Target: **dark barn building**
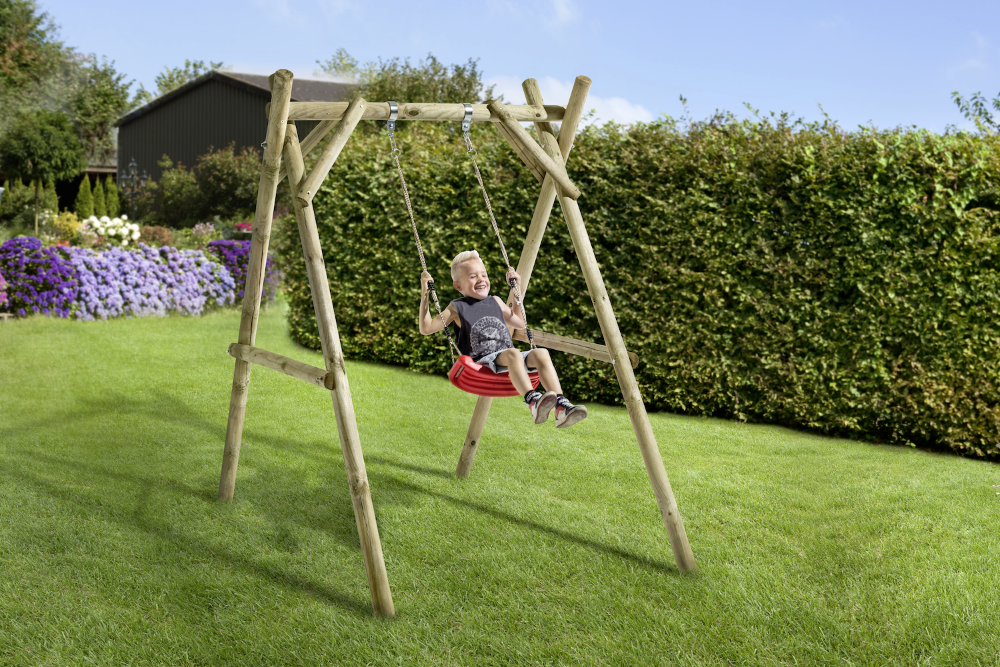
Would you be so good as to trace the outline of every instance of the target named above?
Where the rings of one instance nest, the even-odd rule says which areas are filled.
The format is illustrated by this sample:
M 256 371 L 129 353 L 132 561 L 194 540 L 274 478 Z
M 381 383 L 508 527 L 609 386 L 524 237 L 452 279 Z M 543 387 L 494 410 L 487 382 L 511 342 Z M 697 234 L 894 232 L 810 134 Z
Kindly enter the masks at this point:
M 153 180 L 159 180 L 162 171 L 158 164 L 165 154 L 175 163 L 194 166 L 199 156 L 234 142 L 237 151 L 248 146 L 259 150 L 267 129 L 265 106 L 271 99 L 267 76 L 217 71 L 212 71 L 126 115 L 118 123 L 118 177 L 122 175 L 134 158 L 140 172 L 145 170 Z M 343 101 L 349 98 L 352 88 L 349 84 L 297 79 L 293 82 L 292 101 Z M 316 122 L 297 122 L 300 137 L 304 137 L 315 126 Z

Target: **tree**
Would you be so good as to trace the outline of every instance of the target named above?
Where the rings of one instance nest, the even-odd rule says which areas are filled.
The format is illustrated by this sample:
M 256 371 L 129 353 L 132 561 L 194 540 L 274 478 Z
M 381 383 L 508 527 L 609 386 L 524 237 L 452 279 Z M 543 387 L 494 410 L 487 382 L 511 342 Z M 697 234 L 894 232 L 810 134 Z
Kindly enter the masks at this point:
M 21 92 L 53 73 L 66 61 L 66 55 L 62 43 L 54 40 L 57 29 L 46 12 L 39 13 L 35 0 L 0 0 L 0 95 L 6 96 L 10 94 Z
M 1000 94 L 990 102 L 983 98 L 980 92 L 976 92 L 967 99 L 963 98 L 956 90 L 952 95 L 953 100 L 965 117 L 974 122 L 978 130 L 985 134 L 1000 134 L 1000 120 L 995 119 L 990 111 L 989 106 L 1000 113 Z
M 109 63 L 106 58 L 99 61 L 93 54 L 86 59 L 86 64 L 80 68 L 80 80 L 77 93 L 74 97 L 71 106 L 72 113 L 82 141 L 87 151 L 88 159 L 99 164 L 111 164 L 115 156 L 115 148 L 111 130 L 115 123 L 129 108 L 131 103 L 129 93 L 132 81 L 125 82 L 125 75 L 115 70 L 113 61 Z
M 35 233 L 38 234 L 38 207 L 41 183 L 72 178 L 86 167 L 85 153 L 70 119 L 63 113 L 43 110 L 20 114 L 11 129 L 0 140 L 0 171 L 35 182 Z
M 465 64 L 446 66 L 430 54 L 415 67 L 408 59 L 395 58 L 361 65 L 342 47 L 326 62 L 317 61 L 323 73 L 358 84 L 358 94 L 368 100 L 389 100 L 451 102 L 477 102 L 493 97 L 493 86 L 485 86 L 477 60 L 470 58 Z
M 107 215 L 112 218 L 118 217 L 121 211 L 121 205 L 117 188 L 115 182 L 110 175 L 106 177 L 105 186 L 107 211 Z
M 103 186 L 99 178 L 95 178 L 95 181 L 93 189 L 93 205 L 94 215 L 100 218 L 108 215 Z
M 84 175 L 79 187 L 74 207 L 75 212 L 80 219 L 84 220 L 94 215 L 94 204 L 90 184 L 89 177 Z
M 185 59 L 185 64 L 183 68 L 179 67 L 173 68 L 165 67 L 163 72 L 157 75 L 155 81 L 157 88 L 155 95 L 146 90 L 141 84 L 134 100 L 134 106 L 145 104 L 186 84 L 211 71 L 227 69 L 223 62 L 209 62 L 207 66 L 204 61 L 197 60 L 193 61 Z

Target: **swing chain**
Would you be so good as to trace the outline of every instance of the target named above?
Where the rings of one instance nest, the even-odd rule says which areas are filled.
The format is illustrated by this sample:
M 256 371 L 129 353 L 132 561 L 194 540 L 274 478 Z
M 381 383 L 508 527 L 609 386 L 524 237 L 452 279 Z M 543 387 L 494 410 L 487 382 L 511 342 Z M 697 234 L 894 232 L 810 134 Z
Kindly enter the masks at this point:
M 390 154 L 395 162 L 402 187 L 406 206 L 414 235 L 422 270 L 427 273 L 426 262 L 415 221 L 407 186 L 404 178 L 399 159 L 401 151 L 396 145 L 394 137 L 395 122 L 398 114 L 398 106 L 396 102 L 389 101 L 390 113 L 388 124 L 390 144 L 392 148 Z M 433 280 L 428 282 L 428 290 L 432 297 L 443 326 L 443 331 L 448 341 L 448 349 L 452 364 L 454 366 L 455 360 L 453 348 L 457 351 L 457 346 L 452 337 L 443 314 Z
M 472 160 L 476 177 L 481 188 L 495 234 L 496 234 L 502 255 L 508 270 L 513 270 L 508 257 L 482 176 L 476 159 L 477 151 L 473 148 L 469 134 L 469 127 L 472 121 L 472 105 L 464 102 L 465 110 L 465 118 L 463 122 L 464 138 L 468 149 L 467 153 Z M 527 319 L 522 296 L 516 280 L 511 278 L 509 283 L 515 297 L 515 302 L 519 307 L 525 326 L 526 336 L 532 350 L 536 348 L 531 331 L 527 324 Z

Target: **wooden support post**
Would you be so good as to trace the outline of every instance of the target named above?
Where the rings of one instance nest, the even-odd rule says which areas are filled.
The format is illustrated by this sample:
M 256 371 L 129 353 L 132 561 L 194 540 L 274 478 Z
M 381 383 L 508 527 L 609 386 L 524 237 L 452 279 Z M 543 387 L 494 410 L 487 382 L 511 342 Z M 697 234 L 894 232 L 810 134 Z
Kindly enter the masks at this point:
M 552 176 L 564 194 L 574 199 L 580 196 L 580 190 L 570 181 L 563 165 L 554 161 L 530 136 L 519 123 L 505 108 L 501 102 L 494 100 L 488 104 L 488 108 L 497 115 L 499 121 L 515 141 L 519 142 L 524 150 L 530 157 L 531 164 L 526 162 L 530 169 L 536 168 Z
M 269 78 L 272 94 L 272 100 L 260 177 L 249 264 L 247 271 L 238 343 L 253 346 L 255 341 L 271 226 L 278 182 L 278 176 L 294 74 L 286 70 L 279 70 Z M 250 375 L 252 366 L 249 362 L 237 359 L 235 366 L 218 496 L 220 500 L 229 500 L 233 497 L 244 422 Z
M 542 187 L 532 218 L 522 251 L 519 257 L 517 271 L 521 277 L 521 287 L 522 295 L 526 294 L 542 240 L 556 196 L 556 183 L 550 175 L 543 178 Z M 491 397 L 478 397 L 456 471 L 456 477 L 467 478 L 470 472 L 492 402 Z M 590 84 L 590 78 L 578 76 L 563 118 L 563 127 L 559 136 L 566 135 L 567 145 L 571 148 Z M 546 108 L 536 80 L 528 79 L 522 85 L 529 108 Z M 546 122 L 536 125 L 541 137 L 544 130 L 551 136 L 551 126 Z M 501 133 L 513 147 L 513 139 L 502 129 Z M 560 157 L 564 164 L 569 153 L 569 148 Z M 512 304 L 513 292 L 508 296 L 508 304 Z
M 304 205 L 300 190 L 304 175 L 304 164 L 294 125 L 290 123 L 285 143 L 285 158 L 308 276 L 327 370 L 334 376 L 332 396 L 338 432 L 373 606 L 376 613 L 383 616 L 394 616 L 394 609 L 355 416 L 329 285 L 313 208 L 310 201 Z M 348 127 L 346 120 L 339 126 L 349 135 L 354 126 Z
M 578 204 L 570 197 L 560 196 L 560 203 L 601 327 L 647 471 L 669 538 L 676 562 L 681 572 L 694 572 L 697 568 L 649 420 L 608 295 Z

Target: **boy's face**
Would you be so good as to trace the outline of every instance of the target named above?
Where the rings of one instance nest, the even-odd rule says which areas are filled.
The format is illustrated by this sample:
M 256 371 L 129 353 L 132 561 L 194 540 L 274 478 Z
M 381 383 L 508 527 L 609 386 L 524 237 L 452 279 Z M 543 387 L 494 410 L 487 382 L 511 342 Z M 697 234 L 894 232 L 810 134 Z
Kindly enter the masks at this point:
M 463 296 L 481 299 L 489 297 L 490 282 L 483 262 L 479 259 L 471 259 L 461 264 L 459 268 L 459 278 L 453 284 L 456 290 L 460 292 Z

